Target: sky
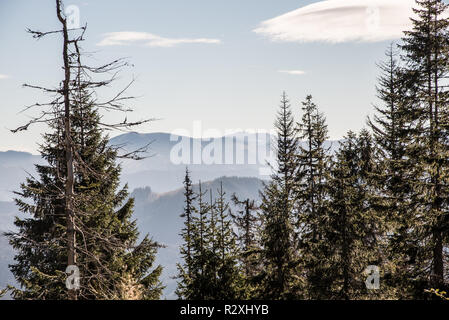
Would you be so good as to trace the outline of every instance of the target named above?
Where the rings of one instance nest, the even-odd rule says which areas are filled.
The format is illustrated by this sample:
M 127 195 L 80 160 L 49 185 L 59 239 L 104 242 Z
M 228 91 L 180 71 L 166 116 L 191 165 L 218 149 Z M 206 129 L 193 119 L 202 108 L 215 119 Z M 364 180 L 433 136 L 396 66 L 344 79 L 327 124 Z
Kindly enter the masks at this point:
M 134 65 L 123 70 L 118 81 L 100 95 L 115 95 L 129 80 L 136 79 L 128 94 L 139 97 L 129 105 L 136 111 L 128 119 L 155 118 L 159 119 L 140 128 L 140 132 L 172 132 L 180 129 L 193 132 L 194 123 L 200 121 L 204 131 L 212 129 L 219 133 L 234 129 L 249 130 L 272 130 L 281 95 L 284 89 L 290 99 L 295 115 L 299 120 L 301 103 L 309 93 L 327 118 L 330 140 L 341 139 L 348 130 L 358 131 L 365 126 L 367 116 L 373 114 L 373 103 L 377 103 L 375 87 L 379 71 L 376 64 L 382 60 L 389 44 L 399 40 L 403 31 L 410 28 L 409 18 L 414 0 L 330 0 L 326 1 L 296 0 L 131 0 L 127 1 L 95 0 L 65 1 L 65 6 L 75 5 L 79 13 L 80 23 L 88 26 L 83 49 L 90 54 L 89 63 L 99 65 L 124 56 Z M 37 125 L 26 132 L 13 134 L 9 131 L 23 124 L 32 116 L 38 114 L 38 110 L 20 113 L 25 106 L 49 100 L 39 92 L 21 86 L 25 83 L 49 87 L 57 86 L 63 77 L 60 35 L 49 36 L 38 41 L 26 33 L 26 28 L 44 31 L 58 29 L 54 0 L 0 0 L 0 134 L 0 151 L 15 150 L 37 153 L 38 144 L 46 127 Z M 104 114 L 106 121 L 122 121 L 124 115 Z

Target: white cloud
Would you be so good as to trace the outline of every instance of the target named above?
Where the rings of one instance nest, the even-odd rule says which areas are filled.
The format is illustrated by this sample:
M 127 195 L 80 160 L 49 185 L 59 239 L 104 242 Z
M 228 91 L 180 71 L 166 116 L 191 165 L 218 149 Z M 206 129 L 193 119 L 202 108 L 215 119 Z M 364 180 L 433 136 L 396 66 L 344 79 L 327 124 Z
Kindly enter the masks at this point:
M 301 70 L 279 70 L 279 72 L 284 73 L 286 73 L 292 75 L 302 75 L 306 74 L 306 72 Z
M 103 46 L 109 46 L 118 45 L 118 46 L 134 44 L 142 44 L 146 46 L 155 47 L 173 47 L 182 44 L 220 44 L 221 40 L 217 39 L 203 38 L 167 38 L 163 37 L 153 34 L 145 32 L 112 32 L 104 35 L 104 39 L 96 45 Z
M 8 75 L 0 74 L 0 80 L 9 78 L 9 76 Z
M 414 15 L 412 9 L 415 5 L 415 0 L 327 0 L 317 2 L 287 13 L 269 20 L 264 21 L 253 31 L 266 36 L 274 41 L 297 42 L 318 42 L 339 43 L 356 41 L 361 42 L 373 42 L 397 39 L 401 37 L 404 30 L 410 29 L 411 25 L 410 17 Z

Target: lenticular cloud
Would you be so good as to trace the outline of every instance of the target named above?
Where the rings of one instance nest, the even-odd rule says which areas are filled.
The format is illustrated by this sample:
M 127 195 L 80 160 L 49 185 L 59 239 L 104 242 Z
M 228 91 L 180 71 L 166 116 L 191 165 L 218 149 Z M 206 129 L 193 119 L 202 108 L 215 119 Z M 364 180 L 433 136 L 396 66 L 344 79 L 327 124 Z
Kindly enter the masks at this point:
M 332 43 L 355 42 L 373 42 L 397 39 L 401 37 L 404 30 L 410 29 L 411 25 L 410 17 L 414 15 L 412 8 L 415 4 L 415 0 L 328 0 L 314 3 L 263 22 L 253 32 L 264 35 L 274 41 L 295 42 L 325 42 Z

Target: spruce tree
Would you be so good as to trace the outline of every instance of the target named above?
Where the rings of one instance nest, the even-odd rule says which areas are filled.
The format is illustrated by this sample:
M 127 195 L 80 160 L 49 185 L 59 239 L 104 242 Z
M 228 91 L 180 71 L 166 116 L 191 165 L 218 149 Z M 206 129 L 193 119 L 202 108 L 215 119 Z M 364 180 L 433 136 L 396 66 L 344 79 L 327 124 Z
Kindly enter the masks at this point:
M 181 299 L 196 300 L 203 300 L 210 299 L 213 294 L 215 275 L 212 275 L 214 280 L 211 281 L 210 256 L 208 237 L 208 221 L 211 205 L 205 201 L 205 197 L 208 191 L 203 191 L 202 185 L 200 181 L 198 188 L 198 192 L 195 197 L 197 201 L 196 214 L 192 217 L 193 225 L 191 229 L 192 233 L 191 240 L 191 253 L 192 257 L 190 271 L 190 281 L 186 283 L 181 282 L 178 286 L 178 295 Z
M 204 200 L 208 191 L 203 189 L 200 181 L 197 194 L 193 194 L 190 178 L 187 171 L 185 181 L 185 206 L 183 215 L 185 219 L 185 227 L 182 232 L 184 243 L 180 250 L 184 261 L 183 265 L 178 264 L 178 283 L 177 294 L 180 299 L 195 300 L 225 300 L 241 298 L 243 282 L 238 264 L 238 249 L 236 245 L 236 238 L 232 228 L 232 223 L 229 216 L 229 204 L 226 200 L 225 193 L 221 187 L 218 191 L 218 197 L 214 199 L 212 191 L 209 189 L 209 203 Z M 192 204 L 195 199 L 197 207 Z M 188 254 L 190 250 L 190 259 Z
M 392 297 L 401 298 L 409 298 L 414 286 L 412 265 L 415 242 L 410 232 L 416 205 L 411 188 L 411 184 L 413 180 L 413 165 L 407 154 L 407 150 L 413 141 L 414 127 L 412 112 L 413 106 L 408 98 L 408 91 L 406 83 L 402 81 L 404 74 L 398 55 L 392 43 L 386 53 L 386 61 L 379 64 L 381 75 L 378 80 L 379 83 L 377 87 L 378 97 L 382 104 L 375 106 L 376 113 L 372 120 L 368 118 L 368 124 L 371 129 L 377 148 L 375 156 L 380 169 L 374 180 L 378 197 L 376 203 L 376 209 L 379 214 L 385 229 L 384 241 L 385 253 L 389 260 L 386 265 L 388 277 L 384 282 L 391 288 L 390 293 Z
M 233 194 L 232 199 L 233 204 L 237 208 L 234 213 L 230 212 L 237 231 L 236 237 L 239 248 L 239 263 L 241 267 L 244 280 L 244 291 L 242 294 L 242 298 L 252 298 L 257 291 L 258 283 L 258 277 L 263 267 L 260 260 L 260 238 L 259 234 L 260 228 L 260 218 L 257 212 L 258 207 L 255 203 L 255 201 L 250 199 L 240 200 L 236 194 Z
M 449 153 L 448 116 L 449 112 L 446 80 L 449 74 L 449 40 L 449 21 L 446 16 L 448 7 L 442 0 L 416 0 L 417 6 L 414 10 L 418 18 L 412 20 L 413 26 L 412 30 L 406 32 L 401 46 L 405 68 L 402 80 L 408 87 L 408 96 L 413 106 L 409 111 L 413 116 L 412 121 L 417 125 L 412 136 L 413 142 L 407 147 L 407 157 L 413 161 L 413 178 L 412 182 L 413 197 L 417 204 L 409 231 L 416 244 L 409 249 L 413 252 L 413 266 L 412 275 L 423 285 L 416 294 L 421 295 L 426 288 L 442 289 L 446 285 L 445 278 L 445 255 L 444 250 L 448 243 L 448 211 Z
M 204 287 L 207 291 L 206 299 L 214 300 L 218 297 L 223 289 L 219 285 L 219 272 L 221 261 L 221 251 L 219 235 L 219 216 L 217 203 L 213 196 L 213 191 L 209 188 L 209 211 L 206 217 L 205 247 L 205 252 L 204 256 L 205 260 L 205 272 L 203 277 Z
M 139 244 L 136 223 L 132 219 L 133 200 L 128 198 L 127 187 L 120 189 L 120 167 L 116 164 L 119 150 L 108 145 L 108 138 L 104 133 L 104 125 L 100 121 L 99 109 L 110 108 L 119 112 L 124 110 L 120 102 L 127 99 L 120 94 L 108 102 L 102 103 L 95 99 L 95 89 L 110 84 L 113 80 L 94 81 L 90 78 L 91 74 L 107 72 L 118 69 L 121 64 L 116 61 L 100 67 L 90 67 L 83 64 L 79 42 L 83 40 L 86 29 L 68 30 L 61 0 L 56 0 L 56 12 L 62 27 L 61 31 L 48 32 L 28 31 L 37 39 L 53 33 L 61 33 L 63 37 L 63 57 L 65 76 L 60 89 L 56 90 L 34 86 L 30 87 L 56 93 L 56 99 L 47 104 L 36 104 L 31 107 L 49 106 L 49 110 L 13 132 L 26 130 L 36 122 L 45 122 L 51 131 L 44 135 L 44 142 L 40 147 L 41 154 L 48 164 L 36 166 L 38 177 L 30 176 L 18 192 L 16 202 L 20 210 L 31 217 L 23 219 L 16 218 L 15 224 L 19 231 L 6 234 L 17 253 L 11 270 L 22 288 L 12 288 L 12 296 L 17 299 L 155 299 L 160 297 L 162 288 L 158 280 L 162 267 L 153 268 L 154 260 L 158 245 L 146 237 Z M 68 277 L 65 272 L 68 265 L 77 267 L 80 272 L 80 289 L 66 287 L 64 280 Z M 112 125 L 108 128 L 128 128 L 143 122 Z M 71 31 L 81 31 L 81 35 L 70 39 Z
M 128 199 L 127 187 L 120 189 L 120 168 L 116 163 L 118 150 L 108 145 L 108 139 L 98 126 L 99 118 L 98 110 L 88 100 L 84 100 L 74 108 L 72 127 L 73 136 L 72 140 L 76 146 L 77 165 L 75 171 L 74 191 L 77 196 L 74 202 L 74 210 L 77 214 L 77 243 L 81 244 L 78 248 L 77 266 L 80 270 L 81 278 L 81 288 L 78 293 L 79 299 L 126 299 L 126 293 L 120 288 L 131 280 L 139 290 L 139 298 L 158 298 L 162 291 L 158 278 L 161 272 L 161 266 L 148 273 L 152 267 L 158 245 L 146 237 L 139 245 L 137 242 L 139 234 L 135 223 L 132 219 L 133 199 Z M 13 247 L 19 252 L 14 259 L 18 262 L 11 266 L 11 270 L 24 289 L 14 289 L 12 297 L 20 299 L 67 299 L 65 284 L 63 280 L 66 267 L 65 236 L 66 230 L 65 217 L 61 212 L 64 206 L 60 198 L 61 183 L 58 163 L 63 152 L 59 147 L 60 132 L 57 128 L 55 133 L 45 134 L 45 142 L 41 147 L 41 155 L 49 164 L 36 166 L 39 177 L 29 177 L 22 186 L 16 202 L 22 212 L 30 214 L 30 218 L 14 221 L 20 231 L 8 234 Z
M 325 118 L 309 95 L 303 103 L 303 112 L 302 121 L 297 124 L 299 137 L 302 142 L 299 147 L 298 154 L 298 166 L 297 183 L 295 191 L 298 215 L 296 219 L 296 225 L 298 237 L 298 244 L 301 255 L 301 266 L 306 275 L 307 297 L 318 299 L 326 297 L 328 289 L 322 262 L 326 257 L 326 249 L 328 245 L 323 237 L 323 231 L 326 209 L 325 205 L 328 167 L 331 159 L 325 146 L 326 139 L 328 139 L 326 122 Z
M 277 142 L 277 167 L 272 175 L 270 182 L 265 185 L 261 193 L 262 203 L 260 207 L 263 226 L 261 237 L 262 253 L 261 257 L 265 268 L 261 274 L 263 280 L 260 290 L 260 297 L 270 299 L 287 299 L 295 297 L 299 280 L 295 270 L 298 260 L 295 253 L 293 211 L 295 209 L 294 192 L 295 179 L 297 168 L 296 154 L 298 146 L 298 140 L 296 135 L 295 124 L 289 102 L 285 93 L 282 97 L 280 109 L 275 124 L 278 133 Z
M 373 143 L 368 132 L 362 131 L 358 138 L 352 131 L 345 137 L 336 156 L 335 162 L 330 172 L 329 189 L 329 199 L 325 238 L 329 245 L 326 259 L 321 262 L 326 269 L 323 273 L 326 283 L 331 283 L 327 299 L 358 299 L 370 297 L 371 293 L 367 291 L 365 284 L 366 276 L 363 271 L 370 265 L 380 266 L 382 262 L 378 243 L 380 232 L 378 224 L 378 218 L 371 206 L 371 195 L 373 191 L 370 182 L 371 173 L 375 165 L 373 161 Z
M 236 241 L 236 236 L 233 230 L 232 220 L 230 218 L 230 211 L 229 204 L 226 199 L 226 194 L 223 190 L 222 182 L 218 191 L 218 196 L 216 200 L 217 220 L 217 232 L 215 237 L 218 247 L 217 246 L 218 262 L 217 274 L 218 278 L 216 294 L 214 298 L 218 300 L 231 300 L 244 297 L 243 279 L 238 264 L 238 260 L 239 252 Z
M 184 227 L 181 231 L 181 236 L 184 242 L 180 249 L 180 254 L 184 264 L 177 264 L 178 272 L 178 287 L 175 293 L 181 298 L 189 297 L 191 294 L 189 290 L 191 290 L 191 285 L 193 277 L 193 253 L 194 255 L 193 239 L 195 232 L 195 226 L 194 222 L 196 210 L 194 203 L 196 196 L 192 187 L 192 183 L 188 169 L 186 167 L 186 171 L 184 181 L 184 202 L 185 204 L 183 213 L 179 216 L 184 219 Z

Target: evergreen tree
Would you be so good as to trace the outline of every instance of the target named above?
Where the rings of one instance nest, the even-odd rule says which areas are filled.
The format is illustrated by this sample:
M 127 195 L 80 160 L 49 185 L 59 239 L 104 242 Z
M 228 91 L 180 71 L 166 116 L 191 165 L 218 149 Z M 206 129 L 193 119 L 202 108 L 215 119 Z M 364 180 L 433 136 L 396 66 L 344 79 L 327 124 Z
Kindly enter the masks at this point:
M 407 150 L 413 141 L 414 126 L 410 111 L 413 107 L 408 99 L 407 86 L 402 80 L 404 73 L 399 63 L 398 56 L 391 44 L 386 54 L 386 61 L 379 65 L 381 72 L 377 89 L 378 97 L 383 105 L 375 106 L 376 114 L 372 120 L 368 118 L 368 124 L 372 131 L 374 140 L 378 151 L 375 155 L 380 168 L 378 174 L 374 180 L 378 196 L 376 203 L 376 209 L 379 213 L 385 228 L 385 250 L 389 260 L 386 266 L 390 278 L 385 279 L 391 290 L 390 294 L 394 297 L 404 298 L 409 297 L 413 285 L 411 264 L 413 257 L 414 240 L 409 232 L 412 228 L 412 223 L 416 205 L 411 190 L 411 182 L 414 178 L 412 163 L 407 155 Z
M 183 213 L 179 216 L 184 219 L 184 227 L 180 234 L 184 241 L 184 245 L 180 247 L 180 251 L 184 264 L 177 264 L 178 274 L 177 278 L 180 279 L 176 293 L 180 298 L 189 297 L 190 293 L 193 267 L 193 249 L 193 239 L 195 232 L 194 217 L 196 210 L 194 202 L 196 198 L 192 187 L 192 183 L 188 169 L 186 167 L 186 171 L 184 181 L 184 192 L 185 204 Z
M 358 138 L 352 131 L 345 137 L 336 156 L 336 161 L 331 170 L 329 184 L 330 195 L 325 237 L 329 244 L 327 259 L 322 262 L 326 269 L 322 276 L 326 276 L 326 281 L 331 283 L 328 299 L 357 299 L 369 297 L 365 284 L 366 276 L 363 271 L 370 265 L 380 266 L 382 261 L 378 243 L 380 232 L 378 224 L 378 218 L 372 209 L 370 196 L 373 192 L 370 182 L 370 177 L 374 166 L 373 157 L 373 143 L 368 132 L 362 131 Z
M 285 92 L 282 97 L 280 109 L 275 124 L 278 133 L 277 142 L 277 169 L 273 174 L 270 182 L 266 185 L 261 193 L 262 203 L 260 209 L 263 224 L 261 238 L 263 263 L 265 267 L 261 275 L 263 282 L 261 286 L 261 297 L 271 299 L 286 299 L 295 297 L 299 280 L 294 271 L 297 265 L 297 257 L 295 253 L 293 220 L 294 200 L 294 189 L 297 166 L 296 154 L 298 145 L 293 115 Z
M 309 95 L 303 103 L 303 112 L 302 121 L 297 124 L 299 137 L 303 144 L 299 146 L 297 184 L 295 192 L 298 209 L 298 215 L 296 223 L 302 262 L 301 266 L 306 274 L 307 282 L 306 290 L 308 297 L 319 299 L 326 296 L 329 288 L 326 283 L 322 261 L 326 259 L 326 249 L 328 245 L 323 237 L 323 229 L 326 210 L 325 206 L 328 165 L 331 159 L 324 144 L 327 138 L 327 127 L 325 118 Z
M 220 300 L 229 300 L 241 298 L 244 293 L 243 281 L 238 264 L 239 251 L 237 246 L 236 239 L 229 213 L 229 204 L 225 198 L 226 195 L 223 189 L 222 183 L 221 182 L 216 203 L 217 215 L 217 226 L 216 241 L 218 245 L 216 253 L 218 254 L 218 264 L 217 273 L 218 279 L 215 299 Z
M 258 208 L 255 203 L 255 201 L 250 199 L 240 200 L 235 193 L 233 194 L 232 201 L 237 208 L 235 213 L 230 212 L 237 231 L 237 240 L 239 248 L 239 262 L 241 266 L 245 284 L 244 289 L 243 298 L 252 298 L 257 291 L 258 281 L 257 277 L 260 273 L 263 267 L 260 260 L 260 239 L 259 235 L 260 227 L 260 219 L 257 213 Z
M 217 204 L 213 197 L 212 189 L 209 189 L 209 211 L 206 220 L 206 227 L 205 244 L 206 248 L 205 253 L 205 269 L 206 271 L 203 278 L 205 284 L 204 286 L 207 290 L 208 293 L 207 298 L 212 300 L 217 299 L 223 289 L 219 285 L 219 272 L 221 260 L 220 240 L 218 235 L 220 227 L 219 226 L 219 220 Z
M 114 70 L 120 66 L 117 61 L 98 68 L 85 66 L 81 61 L 82 57 L 79 45 L 87 28 L 81 28 L 82 34 L 76 38 L 70 39 L 61 0 L 56 0 L 56 12 L 62 27 L 61 31 L 47 32 L 29 31 L 36 39 L 54 33 L 61 33 L 63 37 L 63 56 L 65 75 L 60 91 L 31 86 L 49 92 L 57 93 L 55 100 L 48 104 L 50 111 L 44 111 L 43 115 L 14 131 L 24 131 L 35 122 L 45 122 L 52 131 L 44 135 L 44 142 L 40 147 L 41 154 L 48 164 L 36 166 L 38 177 L 29 177 L 21 187 L 16 202 L 22 212 L 29 214 L 29 218 L 22 219 L 16 218 L 15 224 L 19 231 L 6 234 L 17 253 L 11 271 L 22 288 L 12 288 L 12 296 L 17 299 L 159 299 L 162 288 L 158 280 L 162 267 L 152 268 L 158 245 L 146 237 L 141 243 L 137 242 L 139 234 L 132 218 L 133 200 L 128 198 L 127 187 L 119 189 L 120 168 L 116 163 L 118 156 L 117 149 L 109 146 L 100 120 L 99 109 L 113 106 L 115 111 L 123 110 L 121 93 L 107 103 L 98 103 L 95 98 L 95 89 L 109 84 L 112 80 L 96 82 L 90 79 L 90 73 L 101 73 Z M 80 288 L 66 288 L 64 281 L 67 276 L 65 270 L 68 265 L 77 267 L 80 272 Z M 127 128 L 144 122 L 108 126 Z
M 147 238 L 137 245 L 139 235 L 135 223 L 132 219 L 133 199 L 128 199 L 127 187 L 119 189 L 120 167 L 116 165 L 117 151 L 108 145 L 108 139 L 99 127 L 99 112 L 84 94 L 82 102 L 73 106 L 72 127 L 72 140 L 76 146 L 76 159 L 74 192 L 77 196 L 73 207 L 77 215 L 77 243 L 83 244 L 78 247 L 77 267 L 81 270 L 81 288 L 78 293 L 79 299 L 126 299 L 126 295 L 121 288 L 125 280 L 128 284 L 131 280 L 139 290 L 139 298 L 159 298 L 162 289 L 158 279 L 161 272 L 160 266 L 148 273 L 153 264 L 158 245 Z M 64 151 L 60 149 L 61 131 L 57 126 L 54 133 L 45 134 L 45 142 L 41 147 L 41 155 L 49 164 L 36 166 L 39 178 L 29 177 L 22 186 L 16 202 L 22 212 L 30 214 L 31 218 L 21 220 L 17 218 L 15 223 L 19 230 L 17 233 L 9 233 L 10 242 L 18 252 L 15 258 L 17 263 L 11 266 L 11 270 L 23 288 L 13 290 L 13 297 L 19 299 L 68 299 L 64 281 L 66 265 L 66 228 L 65 217 L 62 213 L 64 206 L 60 196 L 62 185 L 60 161 Z
M 448 7 L 442 0 L 416 0 L 418 6 L 414 11 L 418 17 L 412 20 L 413 26 L 412 30 L 406 32 L 401 46 L 405 67 L 404 75 L 402 81 L 408 85 L 408 97 L 411 101 L 412 107 L 409 111 L 413 116 L 412 120 L 416 126 L 412 136 L 413 142 L 407 147 L 407 157 L 413 161 L 412 181 L 413 197 L 417 204 L 409 231 L 416 244 L 409 250 L 413 250 L 412 273 L 417 281 L 423 284 L 417 294 L 422 294 L 426 286 L 441 290 L 445 285 L 445 263 L 444 250 L 448 243 L 448 198 L 449 172 L 448 167 L 449 153 L 448 116 L 449 112 L 446 80 L 449 74 L 449 29 L 449 21 L 446 16 Z
M 203 191 L 201 182 L 198 187 L 198 194 L 193 194 L 190 178 L 187 171 L 185 182 L 185 201 L 186 205 L 184 210 L 185 226 L 182 232 L 184 243 L 181 252 L 185 265 L 178 265 L 178 279 L 179 279 L 177 292 L 178 298 L 192 300 L 223 300 L 240 298 L 243 284 L 238 264 L 238 249 L 236 245 L 236 239 L 232 229 L 232 224 L 229 218 L 229 205 L 225 198 L 225 194 L 222 187 L 218 191 L 218 198 L 214 199 L 211 190 L 209 190 L 210 200 L 209 204 L 203 199 L 208 191 Z M 193 207 L 193 199 L 197 199 L 198 208 Z M 188 254 L 190 249 L 190 259 Z
M 211 274 L 210 262 L 211 256 L 209 247 L 208 228 L 208 221 L 211 205 L 204 200 L 207 191 L 203 191 L 201 181 L 198 187 L 198 193 L 194 196 L 197 200 L 197 208 L 194 212 L 198 213 L 194 215 L 192 220 L 193 224 L 191 228 L 191 253 L 192 257 L 190 271 L 189 282 L 181 282 L 178 286 L 178 295 L 181 299 L 196 300 L 204 300 L 209 299 L 213 296 L 215 277 L 213 273 Z

